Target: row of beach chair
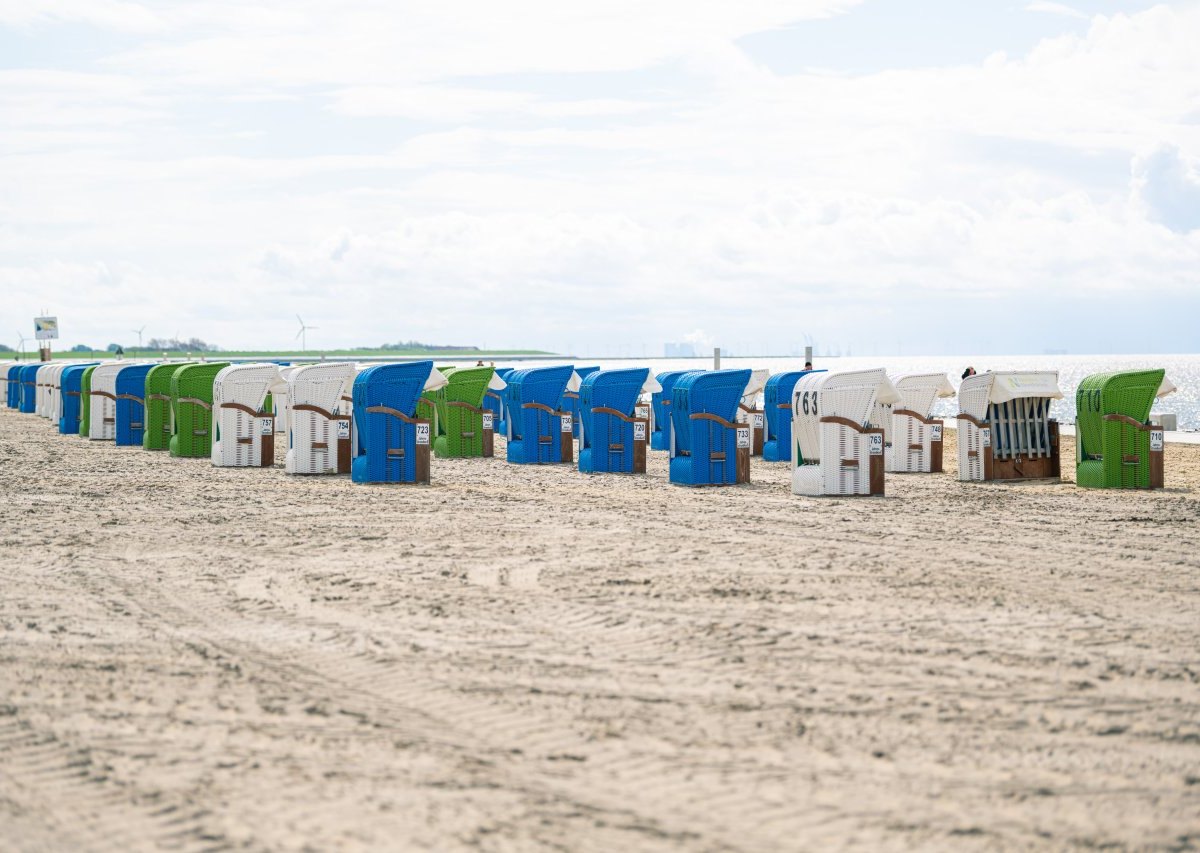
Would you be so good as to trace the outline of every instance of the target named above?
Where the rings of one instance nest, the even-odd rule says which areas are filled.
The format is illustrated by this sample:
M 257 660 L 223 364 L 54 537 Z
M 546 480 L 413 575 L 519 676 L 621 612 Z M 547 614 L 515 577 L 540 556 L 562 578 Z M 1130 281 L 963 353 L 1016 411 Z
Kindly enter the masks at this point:
M 932 416 L 937 401 L 956 394 L 946 375 L 934 373 L 889 377 L 885 370 L 767 372 L 739 370 L 649 372 L 646 368 L 607 370 L 563 366 L 527 368 L 435 368 L 430 360 L 362 366 L 346 362 L 306 364 L 204 362 L 0 363 L 7 406 L 50 419 L 61 432 L 188 457 L 205 457 L 225 468 L 274 466 L 276 432 L 287 436 L 286 471 L 291 474 L 349 474 L 356 483 L 428 483 L 432 458 L 491 457 L 496 431 L 506 438 L 507 461 L 516 464 L 575 464 L 586 473 L 644 473 L 648 449 L 668 452 L 670 482 L 691 486 L 748 483 L 751 455 L 792 465 L 792 491 L 799 495 L 883 495 L 886 473 L 942 472 L 943 421 Z M 966 377 L 958 391 L 958 478 L 965 481 L 1059 478 L 1058 424 L 1050 415 L 1052 401 L 1063 397 L 1055 371 L 992 372 Z M 1174 390 L 1161 369 L 1089 376 L 1077 389 L 1077 483 L 1086 487 L 1161 488 L 1163 433 L 1147 421 L 1153 400 Z

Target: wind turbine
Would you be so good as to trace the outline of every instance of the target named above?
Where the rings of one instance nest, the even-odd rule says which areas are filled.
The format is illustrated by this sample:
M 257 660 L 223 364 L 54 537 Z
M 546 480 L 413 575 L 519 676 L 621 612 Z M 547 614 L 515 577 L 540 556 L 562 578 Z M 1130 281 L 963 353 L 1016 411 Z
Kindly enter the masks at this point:
M 22 333 L 18 331 L 19 344 L 20 356 L 21 360 L 25 359 L 24 358 L 25 352 L 25 344 L 27 339 Z
M 297 314 L 297 319 L 300 325 L 300 329 L 296 336 L 296 339 L 300 339 L 302 344 L 302 351 L 306 351 L 306 330 L 315 330 L 319 327 L 307 326 L 299 315 Z
M 142 338 L 144 330 L 146 326 L 144 324 L 140 329 L 132 330 L 138 337 L 139 342 L 138 347 L 139 352 L 142 348 Z

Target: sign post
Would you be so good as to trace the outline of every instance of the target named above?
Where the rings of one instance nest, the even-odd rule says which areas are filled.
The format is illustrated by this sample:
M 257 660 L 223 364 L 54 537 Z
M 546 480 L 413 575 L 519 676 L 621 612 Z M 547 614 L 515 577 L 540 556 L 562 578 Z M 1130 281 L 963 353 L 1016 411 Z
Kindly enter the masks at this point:
M 49 316 L 34 317 L 35 331 L 35 339 L 40 342 L 44 341 L 47 343 L 39 345 L 39 355 L 41 361 L 50 361 L 52 357 L 51 348 L 49 341 L 58 338 L 59 334 L 57 317 Z

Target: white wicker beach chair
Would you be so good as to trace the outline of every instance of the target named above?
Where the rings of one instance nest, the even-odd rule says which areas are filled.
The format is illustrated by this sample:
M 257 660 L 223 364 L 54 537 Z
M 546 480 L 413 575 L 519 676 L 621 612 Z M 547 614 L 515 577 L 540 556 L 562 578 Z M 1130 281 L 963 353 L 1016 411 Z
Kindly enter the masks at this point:
M 959 389 L 958 442 L 959 481 L 1008 479 L 1058 478 L 1060 474 L 1058 423 L 1050 417 L 1050 400 L 1062 398 L 1057 371 L 984 372 L 964 379 Z
M 352 362 L 336 362 L 303 366 L 292 372 L 288 379 L 287 406 L 289 413 L 289 446 L 285 461 L 285 471 L 290 474 L 324 474 L 349 473 L 352 449 L 351 440 L 352 404 L 350 393 L 357 370 Z
M 274 412 L 263 410 L 267 395 L 273 391 L 279 393 L 285 390 L 281 384 L 278 365 L 266 363 L 230 365 L 220 370 L 214 379 L 213 390 L 213 420 L 217 431 L 210 454 L 213 465 L 220 467 L 271 467 L 274 463 Z
M 116 433 L 116 378 L 119 371 L 129 365 L 125 362 L 118 361 L 98 365 L 94 368 L 91 378 L 90 394 L 88 404 L 90 408 L 88 437 L 93 440 L 114 440 Z
M 51 374 L 60 366 L 53 363 L 47 363 L 40 367 L 36 373 L 35 402 L 35 415 L 48 419 L 50 408 L 50 392 Z
M 955 396 L 955 390 L 945 373 L 903 374 L 892 381 L 901 399 L 893 404 L 877 402 L 873 422 L 885 428 L 885 467 L 887 472 L 918 473 L 942 472 L 943 468 L 942 445 L 944 421 L 932 418 L 932 410 L 937 399 Z
M 60 362 L 55 364 L 46 377 L 47 385 L 45 390 L 46 398 L 44 416 L 50 419 L 56 426 L 61 413 L 61 400 L 60 377 L 63 370 L 70 362 Z
M 290 431 L 290 415 L 288 397 L 287 393 L 273 395 L 275 422 L 275 433 L 282 433 L 286 436 Z M 290 365 L 279 367 L 281 383 L 287 383 L 294 374 L 307 365 Z
M 792 491 L 799 495 L 882 495 L 884 491 L 884 429 L 871 422 L 877 400 L 893 404 L 900 398 L 883 368 L 869 370 L 808 374 L 797 382 L 792 403 L 794 441 Z

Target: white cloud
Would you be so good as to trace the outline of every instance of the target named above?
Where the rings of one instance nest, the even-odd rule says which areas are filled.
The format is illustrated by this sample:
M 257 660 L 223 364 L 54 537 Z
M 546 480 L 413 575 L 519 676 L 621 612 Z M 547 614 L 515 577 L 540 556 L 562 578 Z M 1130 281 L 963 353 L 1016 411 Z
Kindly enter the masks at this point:
M 519 10 L 489 4 L 472 14 L 434 4 L 276 3 L 154 6 L 152 37 L 88 67 L 0 71 L 0 288 L 0 330 L 52 304 L 77 313 L 63 325 L 96 340 L 149 318 L 167 327 L 230 345 L 288 345 L 298 310 L 328 343 L 353 344 L 411 337 L 553 347 L 600 341 L 677 340 L 697 328 L 730 345 L 762 334 L 786 341 L 795 328 L 845 329 L 852 305 L 883 318 L 941 297 L 954 335 L 972 306 L 1155 292 L 1193 301 L 1200 250 L 1197 192 L 1200 9 L 1190 6 L 1093 19 L 1085 34 L 1047 38 L 1025 56 L 995 56 L 982 65 L 858 74 L 773 74 L 736 48 L 740 35 L 853 8 L 839 3 L 522 4 Z M 0 5 L 0 17 L 36 34 L 84 8 Z M 100 15 L 86 19 L 94 26 L 136 31 Z M 535 325 L 522 307 L 544 296 Z M 884 318 L 857 334 L 880 335 Z
M 1153 150 L 1136 158 L 1133 163 L 1133 183 L 1137 198 L 1144 204 L 1149 218 L 1173 230 L 1181 233 L 1200 228 L 1200 170 L 1186 162 L 1177 146 L 1161 145 Z

